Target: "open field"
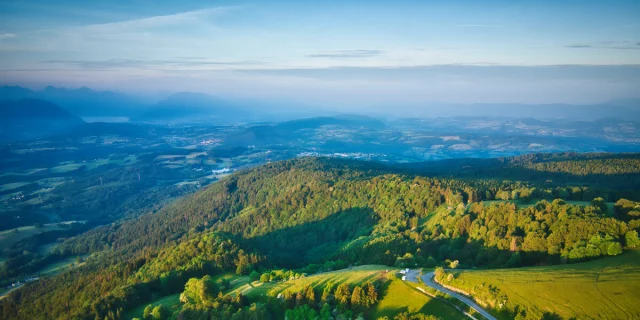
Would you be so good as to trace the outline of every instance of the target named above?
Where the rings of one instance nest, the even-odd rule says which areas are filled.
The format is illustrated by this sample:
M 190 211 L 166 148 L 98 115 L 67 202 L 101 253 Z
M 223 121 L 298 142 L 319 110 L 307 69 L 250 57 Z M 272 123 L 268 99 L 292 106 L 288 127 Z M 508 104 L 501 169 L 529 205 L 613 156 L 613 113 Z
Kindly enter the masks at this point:
M 112 164 L 121 165 L 128 165 L 133 164 L 137 162 L 136 156 L 127 156 L 126 158 L 117 160 L 113 160 L 108 158 L 101 158 L 95 159 L 91 161 L 87 161 L 72 163 L 62 163 L 58 166 L 51 168 L 50 171 L 52 173 L 63 173 L 77 170 L 83 168 L 86 170 L 93 170 L 101 166 Z
M 299 279 L 275 283 L 246 282 L 242 285 L 237 287 L 230 293 L 235 294 L 241 292 L 251 299 L 258 299 L 264 296 L 274 296 L 286 290 L 299 291 L 307 286 L 311 286 L 317 290 L 321 290 L 324 286 L 330 282 L 334 284 L 347 283 L 354 285 L 358 285 L 379 279 L 385 279 L 388 270 L 395 270 L 385 266 L 366 265 L 353 268 L 318 274 Z M 406 283 L 400 280 L 394 280 L 389 282 L 382 288 L 380 301 L 372 311 L 372 319 L 386 316 L 391 319 L 396 315 L 403 312 L 431 314 L 444 319 L 466 319 L 466 317 L 454 308 L 439 300 L 430 297 L 416 289 L 414 284 Z
M 417 313 L 432 315 L 442 319 L 466 319 L 468 318 L 451 306 L 437 299 L 431 297 L 421 292 L 416 289 L 417 284 L 405 282 L 398 280 L 392 280 L 389 284 L 383 297 L 376 306 L 372 315 L 372 319 L 376 319 L 379 317 L 387 317 L 391 320 L 396 315 L 402 312 Z
M 75 263 L 76 261 L 76 257 L 68 257 L 63 260 L 50 264 L 39 270 L 32 275 L 35 276 L 52 276 L 57 274 L 70 268 L 75 268 L 83 266 L 86 262 Z M 79 256 L 83 261 L 91 255 L 89 254 Z
M 159 160 L 175 159 L 184 158 L 187 156 L 183 155 L 160 155 L 155 158 L 156 161 Z
M 194 152 L 196 153 L 192 153 L 186 156 L 186 159 L 193 159 L 199 156 L 205 156 L 208 154 L 205 152 Z
M 25 275 L 23 278 L 47 277 L 54 276 L 64 271 L 83 266 L 86 262 L 75 263 L 77 257 L 67 257 L 65 259 L 51 263 L 47 265 L 35 272 L 31 274 Z M 0 288 L 0 300 L 4 298 L 7 294 L 13 291 L 21 288 L 23 284 L 20 284 L 19 286 L 12 288 L 8 287 L 4 287 Z M 85 255 L 78 256 L 83 259 L 83 261 L 91 255 L 86 253 Z
M 0 231 L 0 250 L 3 250 L 12 246 L 14 243 L 32 236 L 36 234 L 57 230 L 65 229 L 60 224 L 86 223 L 86 220 L 78 221 L 74 220 L 72 221 L 66 221 L 55 223 L 44 224 L 41 228 L 37 228 L 34 226 L 26 226 L 8 230 Z
M 14 182 L 16 183 L 12 183 L 1 185 L 0 186 L 0 191 L 6 191 L 19 188 L 28 184 L 30 183 L 28 182 Z
M 62 164 L 58 166 L 51 168 L 50 171 L 52 173 L 63 173 L 77 170 L 83 167 L 86 164 L 80 163 L 68 163 L 66 164 Z
M 365 265 L 348 269 L 329 272 L 313 275 L 304 278 L 282 282 L 263 283 L 257 282 L 250 283 L 248 279 L 242 280 L 238 280 L 241 285 L 234 285 L 232 280 L 232 289 L 229 293 L 234 295 L 238 293 L 242 293 L 250 298 L 257 298 L 265 296 L 277 296 L 277 294 L 287 290 L 297 291 L 301 290 L 307 286 L 311 286 L 316 289 L 323 288 L 327 283 L 331 282 L 337 285 L 344 282 L 352 284 L 360 284 L 383 277 L 388 267 L 371 265 Z
M 369 281 L 374 281 L 385 276 L 388 267 L 384 266 L 370 265 L 366 265 L 357 267 L 314 275 L 299 279 L 282 282 L 274 284 L 268 284 L 261 290 L 269 289 L 267 295 L 275 296 L 279 293 L 288 290 L 295 292 L 302 290 L 307 286 L 311 286 L 314 288 L 323 288 L 326 284 L 330 282 L 334 284 L 348 283 L 353 285 L 365 283 Z
M 15 232 L 15 229 L 0 231 L 0 250 L 4 250 L 20 240 L 25 239 L 33 235 L 41 233 L 55 230 L 59 230 L 64 229 L 57 224 L 47 224 L 40 228 L 37 228 L 33 226 L 29 226 L 21 227 L 17 228 L 18 232 Z
M 150 304 L 154 306 L 161 305 L 166 305 L 172 313 L 181 309 L 183 304 L 179 301 L 180 293 L 162 297 L 147 303 L 140 305 L 126 313 L 123 319 L 142 318 L 145 307 Z M 249 282 L 249 276 L 241 276 L 234 274 L 225 274 L 223 275 L 218 275 L 213 277 L 214 281 L 224 278 L 230 281 L 231 287 L 222 293 L 227 294 L 237 294 L 237 289 L 246 286 Z M 248 288 L 252 288 L 249 285 Z
M 505 312 L 497 312 L 496 301 L 489 296 L 483 295 L 488 286 L 493 286 L 506 296 L 508 307 L 518 306 L 526 308 L 532 313 L 548 315 L 563 319 L 573 318 L 582 319 L 640 319 L 640 305 L 637 300 L 640 295 L 640 250 L 633 250 L 616 257 L 606 258 L 583 263 L 548 267 L 533 267 L 527 268 L 455 272 L 455 279 L 449 284 L 471 293 L 476 297 L 494 307 L 494 313 L 498 318 L 507 319 L 512 317 Z
M 22 171 L 24 172 L 7 172 L 0 174 L 0 177 L 7 176 L 27 176 L 38 172 L 47 170 L 47 168 L 31 168 L 33 169 L 29 169 Z
M 51 243 L 39 246 L 38 254 L 45 255 L 52 253 L 59 243 L 58 242 L 55 242 Z
M 251 283 L 248 276 L 243 276 L 235 274 L 229 273 L 228 274 L 218 275 L 213 277 L 214 281 L 217 281 L 221 279 L 225 279 L 229 281 L 230 285 L 227 289 L 223 291 L 223 294 L 230 294 L 234 295 L 238 293 L 238 289 L 244 288 Z M 247 287 L 251 288 L 252 286 Z
M 124 314 L 123 319 L 127 319 L 138 318 L 142 319 L 144 310 L 147 305 L 151 304 L 154 306 L 163 305 L 169 308 L 172 313 L 181 309 L 183 304 L 179 301 L 180 293 L 160 298 L 149 303 L 141 305 Z

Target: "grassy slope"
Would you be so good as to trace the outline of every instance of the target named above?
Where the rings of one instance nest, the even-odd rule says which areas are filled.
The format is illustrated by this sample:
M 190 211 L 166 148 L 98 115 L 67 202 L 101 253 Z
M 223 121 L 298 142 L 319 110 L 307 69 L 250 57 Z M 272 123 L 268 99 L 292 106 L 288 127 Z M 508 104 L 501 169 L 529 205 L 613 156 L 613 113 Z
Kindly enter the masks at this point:
M 381 299 L 373 311 L 373 320 L 387 315 L 391 320 L 396 314 L 407 311 L 414 313 L 418 312 L 434 315 L 444 319 L 465 319 L 467 318 L 454 308 L 443 302 L 432 298 L 420 292 L 409 284 L 399 280 L 395 280 L 388 283 L 381 293 Z M 361 284 L 381 278 L 385 278 L 386 271 L 391 269 L 385 266 L 366 265 L 348 269 L 314 275 L 300 279 L 283 282 L 262 284 L 256 282 L 239 287 L 233 292 L 241 292 L 251 299 L 256 299 L 266 295 L 275 295 L 286 290 L 297 291 L 301 290 L 307 286 L 312 286 L 318 290 L 329 282 L 336 284 L 345 283 L 354 284 Z
M 385 270 L 390 269 L 385 266 L 365 265 L 348 269 L 318 274 L 299 279 L 282 282 L 261 284 L 260 282 L 248 283 L 235 289 L 233 293 L 241 292 L 250 298 L 257 298 L 268 295 L 274 296 L 286 290 L 290 290 L 294 292 L 300 291 L 307 286 L 311 286 L 316 289 L 323 288 L 329 281 L 337 285 L 344 282 L 351 284 L 360 284 L 375 280 L 380 277 L 384 277 Z
M 535 307 L 541 310 L 557 314 L 563 318 L 594 319 L 640 318 L 640 307 L 637 303 L 637 297 L 640 297 L 640 250 L 635 250 L 616 257 L 577 264 L 560 266 L 476 271 L 462 271 L 457 276 L 454 285 L 471 292 L 474 286 L 484 283 L 497 286 L 508 298 L 512 303 L 530 308 Z M 262 284 L 258 282 L 249 283 L 248 277 L 228 276 L 232 286 L 226 293 L 235 294 L 241 292 L 253 301 L 265 295 L 275 295 L 286 290 L 298 291 L 309 285 L 319 289 L 329 282 L 340 283 L 360 284 L 380 278 L 384 278 L 388 267 L 367 265 L 348 269 L 314 275 L 300 279 L 283 282 Z M 412 284 L 395 280 L 388 283 L 382 291 L 380 300 L 373 311 L 373 319 L 385 316 L 391 318 L 401 312 L 432 314 L 443 319 L 466 319 L 466 317 L 447 304 L 417 291 Z M 179 294 L 157 299 L 152 305 L 164 304 L 173 311 L 180 309 Z M 125 316 L 141 316 L 144 305 L 130 312 Z
M 142 318 L 145 307 L 150 304 L 154 306 L 161 305 L 166 306 L 173 314 L 173 312 L 181 310 L 183 304 L 179 301 L 180 293 L 162 297 L 155 300 L 145 304 L 143 304 L 125 313 L 123 319 Z M 226 274 L 213 277 L 215 281 L 222 278 L 225 278 L 231 282 L 231 286 L 224 294 L 228 293 L 249 282 L 247 276 L 240 276 L 233 274 Z
M 167 307 L 172 313 L 181 309 L 183 304 L 179 301 L 180 293 L 172 295 L 166 296 L 149 303 L 155 306 L 159 305 L 163 305 Z M 149 304 L 144 304 L 128 312 L 124 315 L 123 319 L 131 319 L 137 317 L 142 318 L 145 307 Z
M 482 283 L 498 287 L 501 292 L 506 295 L 511 303 L 529 308 L 534 307 L 543 312 L 554 313 L 562 318 L 595 319 L 640 319 L 640 304 L 637 300 L 640 296 L 640 250 L 634 250 L 619 256 L 577 264 L 547 267 L 533 267 L 529 268 L 475 271 L 464 271 L 459 273 L 452 284 L 469 292 Z
M 389 284 L 383 297 L 376 306 L 374 310 L 372 319 L 385 316 L 392 320 L 395 315 L 402 312 L 419 313 L 433 315 L 441 319 L 469 319 L 451 306 L 437 299 L 435 299 L 415 289 L 418 284 L 409 283 L 398 280 L 394 280 Z
M 49 231 L 62 230 L 63 228 L 56 224 L 47 224 L 40 228 L 36 228 L 33 226 L 26 226 L 17 228 L 18 232 L 14 232 L 15 229 L 0 231 L 0 250 L 4 250 L 11 247 L 15 243 L 32 236 L 36 234 L 47 232 Z
M 45 276 L 43 275 L 51 276 L 59 273 L 69 268 L 73 263 L 75 267 L 81 266 L 85 263 L 80 263 L 79 265 L 75 265 L 75 257 L 70 257 L 72 258 L 67 258 L 63 260 L 52 263 L 47 265 L 33 274 L 34 275 L 38 275 Z M 84 255 L 83 258 L 90 256 L 88 255 Z

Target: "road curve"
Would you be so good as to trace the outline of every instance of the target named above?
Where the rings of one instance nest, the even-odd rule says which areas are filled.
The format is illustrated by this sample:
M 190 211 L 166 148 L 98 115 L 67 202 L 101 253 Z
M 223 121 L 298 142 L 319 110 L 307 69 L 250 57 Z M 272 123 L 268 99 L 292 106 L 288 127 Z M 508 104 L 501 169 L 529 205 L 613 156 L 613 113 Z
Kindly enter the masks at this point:
M 436 290 L 447 294 L 461 301 L 489 320 L 498 320 L 471 299 L 463 295 L 445 288 L 440 285 L 433 280 L 434 276 L 434 272 L 429 272 L 421 277 L 424 284 Z M 418 278 L 419 272 L 418 270 L 410 270 L 407 276 L 407 280 L 414 282 L 419 282 L 417 278 Z

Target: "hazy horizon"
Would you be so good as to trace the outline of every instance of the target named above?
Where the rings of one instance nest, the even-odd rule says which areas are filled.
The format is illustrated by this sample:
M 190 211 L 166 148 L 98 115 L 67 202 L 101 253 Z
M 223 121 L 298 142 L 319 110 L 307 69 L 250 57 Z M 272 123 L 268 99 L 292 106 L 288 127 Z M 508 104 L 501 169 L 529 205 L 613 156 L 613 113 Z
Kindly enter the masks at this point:
M 329 3 L 319 6 L 282 1 L 267 4 L 248 1 L 221 1 L 211 4 L 189 1 L 178 4 L 170 2 L 93 2 L 80 5 L 71 1 L 0 2 L 0 84 L 40 88 L 47 86 L 109 90 L 148 97 L 177 92 L 200 92 L 222 97 L 292 101 L 318 105 L 341 105 L 356 108 L 394 103 L 410 106 L 432 103 L 594 104 L 617 99 L 640 98 L 640 22 L 640 3 L 618 0 L 613 2 L 573 1 L 559 3 L 543 1 L 477 3 L 470 1 L 397 2 L 392 5 L 374 1 L 343 4 Z

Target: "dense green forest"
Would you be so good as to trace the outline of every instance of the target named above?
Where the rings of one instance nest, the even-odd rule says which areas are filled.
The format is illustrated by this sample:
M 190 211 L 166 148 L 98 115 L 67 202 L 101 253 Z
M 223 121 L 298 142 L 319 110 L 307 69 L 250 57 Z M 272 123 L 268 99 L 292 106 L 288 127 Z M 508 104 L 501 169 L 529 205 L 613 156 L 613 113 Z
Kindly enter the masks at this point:
M 332 267 L 330 260 L 342 265 L 375 264 L 403 267 L 428 267 L 458 265 L 465 268 L 513 267 L 572 263 L 619 254 L 628 246 L 635 245 L 640 222 L 635 194 L 627 188 L 638 184 L 637 171 L 629 172 L 638 157 L 595 155 L 573 159 L 571 154 L 558 157 L 482 160 L 474 168 L 460 162 L 440 171 L 438 165 L 392 167 L 376 163 L 322 158 L 305 158 L 273 163 L 237 173 L 156 212 L 96 228 L 65 241 L 54 251 L 57 256 L 93 253 L 83 267 L 27 285 L 0 301 L 1 319 L 120 319 L 125 312 L 158 296 L 184 292 L 186 305 L 199 303 L 188 291 L 205 292 L 207 308 L 187 307 L 180 312 L 184 318 L 265 318 L 260 315 L 278 316 L 285 312 L 323 312 L 321 304 L 305 311 L 295 299 L 284 304 L 254 304 L 237 297 L 216 296 L 218 290 L 203 277 L 232 272 L 239 274 L 263 274 L 282 267 L 308 272 L 326 271 Z M 494 178 L 488 178 L 498 168 L 508 168 Z M 537 173 L 536 179 L 525 179 L 532 171 Z M 618 201 L 612 210 L 606 201 Z M 575 200 L 588 201 L 575 205 Z M 537 163 L 553 163 L 539 167 Z
M 423 163 L 412 163 L 397 166 L 407 169 L 407 173 L 412 174 L 418 173 L 423 175 L 472 179 L 492 179 L 518 181 L 526 181 L 530 184 L 547 189 L 552 189 L 554 193 L 547 195 L 547 199 L 552 200 L 556 197 L 561 196 L 565 199 L 590 201 L 594 197 L 598 196 L 610 201 L 616 201 L 621 198 L 627 198 L 640 202 L 640 154 L 634 153 L 568 153 L 536 154 L 530 154 L 513 157 L 489 159 L 457 159 Z
M 631 174 L 637 174 L 640 170 L 640 164 L 635 154 L 622 154 L 615 156 L 608 154 L 600 154 L 596 153 L 584 154 L 569 153 L 565 155 L 561 154 L 551 154 L 539 155 L 535 154 L 516 157 L 511 161 L 513 165 L 518 165 L 525 168 L 537 171 L 564 173 L 581 176 L 594 175 L 608 175 Z

